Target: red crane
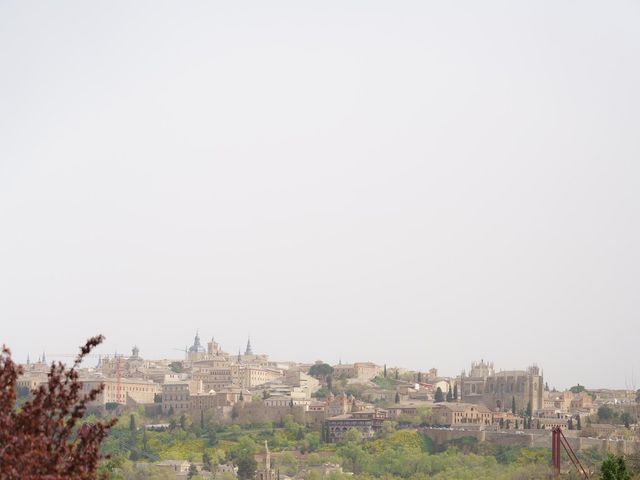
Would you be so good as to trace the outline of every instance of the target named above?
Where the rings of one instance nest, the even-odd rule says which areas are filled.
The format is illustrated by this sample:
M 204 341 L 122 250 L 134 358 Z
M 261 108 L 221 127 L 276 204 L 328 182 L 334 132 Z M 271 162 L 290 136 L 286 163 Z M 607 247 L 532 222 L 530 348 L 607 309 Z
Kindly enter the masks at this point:
M 553 477 L 557 479 L 560 475 L 561 457 L 561 444 L 567 455 L 579 473 L 581 473 L 585 479 L 589 479 L 589 476 L 581 464 L 575 453 L 569 444 L 560 427 L 554 427 L 552 430 L 552 465 Z
M 120 403 L 121 395 L 121 386 L 122 364 L 122 356 L 115 356 L 116 363 L 115 367 L 116 387 L 116 402 Z
M 121 354 L 116 353 L 114 354 L 91 354 L 85 355 L 85 357 L 94 358 L 98 358 L 100 362 L 100 360 L 105 359 L 107 360 L 113 358 L 115 361 L 115 371 L 116 387 L 115 398 L 117 403 L 120 403 L 122 395 L 121 381 L 122 375 L 122 360 L 129 357 L 126 357 Z M 76 358 L 78 354 L 57 353 L 59 354 L 50 354 L 50 356 L 55 358 L 59 357 L 64 358 Z

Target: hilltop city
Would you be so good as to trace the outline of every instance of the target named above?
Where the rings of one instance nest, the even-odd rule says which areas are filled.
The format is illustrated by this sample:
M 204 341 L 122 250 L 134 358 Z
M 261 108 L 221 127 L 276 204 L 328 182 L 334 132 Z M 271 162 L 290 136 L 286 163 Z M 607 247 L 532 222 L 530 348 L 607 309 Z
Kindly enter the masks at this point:
M 243 352 L 227 353 L 214 338 L 204 342 L 197 332 L 191 346 L 186 348 L 182 359 L 147 360 L 135 345 L 129 355 L 100 355 L 95 366 L 80 368 L 80 378 L 85 392 L 104 384 L 104 389 L 91 406 L 93 413 L 125 415 L 133 411 L 144 420 L 143 433 L 169 431 L 189 425 L 216 425 L 219 431 L 230 426 L 283 425 L 287 420 L 300 426 L 299 440 L 311 431 L 321 443 L 342 445 L 357 434 L 358 441 L 367 442 L 401 429 L 418 429 L 433 445 L 444 447 L 463 438 L 490 444 L 532 448 L 549 448 L 552 430 L 559 426 L 576 452 L 593 451 L 627 454 L 640 450 L 635 423 L 639 413 L 638 393 L 631 390 L 588 389 L 580 384 L 561 392 L 549 388 L 540 365 L 530 365 L 522 369 L 498 369 L 493 363 L 481 360 L 454 376 L 442 376 L 435 367 L 416 371 L 364 361 L 331 365 L 320 361 L 309 363 L 271 360 L 268 355 L 256 352 L 249 338 Z M 199 475 L 206 479 L 219 475 L 247 478 L 234 463 L 221 458 L 214 468 L 199 459 L 152 457 L 132 453 L 129 458 L 179 478 Z M 44 352 L 36 362 L 27 361 L 17 384 L 19 394 L 26 399 L 31 391 L 46 383 L 50 366 Z M 261 480 L 288 478 L 276 467 L 278 454 L 270 451 L 267 440 L 256 453 L 257 465 L 249 477 Z M 344 466 L 334 459 L 315 466 L 322 476 L 342 472 Z M 287 469 L 290 477 L 307 478 L 308 470 Z M 150 450 L 145 443 L 141 451 Z

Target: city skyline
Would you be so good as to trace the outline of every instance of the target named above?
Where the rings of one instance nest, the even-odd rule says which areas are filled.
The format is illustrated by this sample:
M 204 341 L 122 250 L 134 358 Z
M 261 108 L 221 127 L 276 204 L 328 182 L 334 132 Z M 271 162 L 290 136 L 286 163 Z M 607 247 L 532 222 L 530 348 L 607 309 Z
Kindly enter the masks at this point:
M 638 386 L 634 371 L 626 372 L 620 384 L 591 384 L 583 382 L 579 379 L 572 383 L 563 384 L 554 382 L 555 377 L 554 372 L 545 371 L 544 365 L 536 361 L 524 362 L 520 364 L 504 365 L 494 362 L 491 356 L 477 357 L 457 370 L 451 371 L 441 369 L 438 364 L 406 365 L 394 362 L 392 355 L 388 360 L 382 357 L 370 358 L 358 357 L 354 351 L 354 357 L 340 356 L 336 359 L 325 357 L 312 359 L 306 358 L 285 358 L 272 351 L 263 351 L 260 347 L 256 348 L 254 342 L 249 334 L 238 346 L 237 350 L 244 354 L 248 340 L 251 341 L 252 348 L 256 354 L 266 354 L 273 362 L 289 362 L 309 364 L 319 361 L 327 362 L 331 365 L 346 364 L 370 361 L 390 369 L 399 368 L 409 371 L 419 371 L 426 372 L 434 367 L 444 377 L 456 377 L 462 372 L 468 372 L 473 363 L 485 361 L 495 365 L 496 372 L 527 369 L 531 366 L 536 366 L 542 369 L 547 385 L 552 389 L 564 390 L 576 385 L 580 385 L 593 389 L 622 389 L 636 392 Z M 139 344 L 134 342 L 129 349 L 116 350 L 110 351 L 108 347 L 108 340 L 96 350 L 92 359 L 83 363 L 83 367 L 91 367 L 99 361 L 97 357 L 101 356 L 109 357 L 117 355 L 129 358 L 134 347 L 139 353 L 141 358 L 148 360 L 158 360 L 163 359 L 180 361 L 185 360 L 186 355 L 194 340 L 193 337 L 183 348 L 155 349 L 160 352 L 164 351 L 168 354 L 157 356 L 145 355 L 145 351 Z M 75 352 L 61 352 L 54 349 L 50 351 L 44 349 L 36 354 L 32 352 L 22 355 L 13 355 L 18 359 L 24 357 L 23 362 L 28 358 L 32 364 L 39 361 L 42 355 L 46 356 L 47 363 L 54 361 L 70 362 Z M 194 333 L 199 336 L 202 345 L 215 340 L 230 357 L 235 357 L 237 353 L 231 346 L 224 341 L 224 336 L 203 336 L 199 329 Z

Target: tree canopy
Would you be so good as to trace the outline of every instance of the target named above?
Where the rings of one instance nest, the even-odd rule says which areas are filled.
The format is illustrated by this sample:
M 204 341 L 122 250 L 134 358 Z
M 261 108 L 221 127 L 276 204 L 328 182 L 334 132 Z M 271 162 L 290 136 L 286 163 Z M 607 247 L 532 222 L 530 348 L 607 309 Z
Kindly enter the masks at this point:
M 571 392 L 575 394 L 584 392 L 586 390 L 584 386 L 583 386 L 578 383 L 577 385 L 571 387 L 570 390 Z
M 81 423 L 89 404 L 103 391 L 103 385 L 84 394 L 77 369 L 83 359 L 93 348 L 101 343 L 104 337 L 98 336 L 89 339 L 81 349 L 71 370 L 61 363 L 53 363 L 49 370 L 47 382 L 31 392 L 31 397 L 18 409 L 16 405 L 17 389 L 17 379 L 23 372 L 22 368 L 13 362 L 10 351 L 4 347 L 0 356 L 0 440 L 0 477 L 5 480 L 32 478 L 49 478 L 59 480 L 87 480 L 96 478 L 98 465 L 101 458 L 100 447 L 114 421 Z
M 610 455 L 602 463 L 600 471 L 600 480 L 631 480 L 631 475 L 627 468 L 624 458 L 621 456 Z
M 442 389 L 439 387 L 437 387 L 434 397 L 434 402 L 438 403 L 440 402 L 444 402 L 445 399 L 444 396 Z
M 311 366 L 308 372 L 308 374 L 314 377 L 319 378 L 325 378 L 333 374 L 334 369 L 329 364 L 325 363 L 318 363 Z

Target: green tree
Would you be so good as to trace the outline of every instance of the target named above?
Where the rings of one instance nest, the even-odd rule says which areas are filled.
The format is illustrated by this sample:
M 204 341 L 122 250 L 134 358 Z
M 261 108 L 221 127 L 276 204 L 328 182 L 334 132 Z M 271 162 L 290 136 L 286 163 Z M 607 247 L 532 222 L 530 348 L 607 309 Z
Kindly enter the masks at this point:
M 344 437 L 344 442 L 361 443 L 362 441 L 362 434 L 359 429 L 354 428 L 350 428 L 346 433 Z
M 417 381 L 418 383 L 422 383 L 422 373 L 420 370 L 417 375 Z
M 395 370 L 395 380 L 398 380 L 399 376 L 399 371 L 397 367 Z
M 384 365 L 383 374 L 384 378 L 387 378 L 387 367 L 385 363 Z M 638 395 L 640 395 L 640 390 L 637 392 L 639 392 Z
M 599 420 L 604 422 L 612 420 L 614 416 L 614 412 L 612 408 L 606 405 L 603 405 L 598 408 L 597 413 Z
M 454 385 L 453 398 L 454 400 L 458 400 L 458 389 L 457 384 Z
M 571 387 L 570 390 L 572 393 L 576 394 L 581 393 L 585 391 L 585 387 L 579 384 L 579 383 L 576 385 Z
M 530 401 L 529 401 L 526 408 L 525 415 L 528 417 L 532 417 L 532 406 Z
M 398 391 L 396 391 L 395 398 L 395 404 L 400 403 L 400 395 Z
M 210 428 L 207 433 L 207 437 L 209 445 L 209 446 L 214 447 L 216 446 L 218 441 L 217 437 L 217 433 L 215 429 L 216 428 Z
M 203 454 L 203 469 L 210 472 L 213 470 L 212 458 L 210 454 L 205 450 Z
M 581 417 L 580 415 L 576 415 L 576 428 L 577 430 L 581 430 Z
M 338 449 L 338 455 L 344 459 L 345 463 L 349 465 L 353 473 L 357 474 L 362 471 L 362 468 L 367 458 L 367 454 L 360 444 L 352 441 L 348 441 Z
M 387 438 L 396 431 L 396 426 L 395 422 L 394 422 L 387 420 L 382 423 L 381 428 L 379 433 L 381 438 L 387 439 L 385 438 Z
M 193 463 L 191 463 L 189 467 L 187 479 L 191 479 L 197 475 L 198 475 L 198 471 L 196 465 Z
M 181 429 L 186 431 L 187 429 L 187 416 L 183 413 L 180 417 L 180 427 Z
M 307 452 L 313 452 L 319 450 L 321 446 L 321 440 L 319 432 L 309 432 L 304 437 L 304 445 Z
M 299 463 L 297 458 L 290 452 L 284 452 L 278 459 L 278 465 L 281 470 L 287 475 L 294 475 L 298 472 L 299 468 Z
M 240 480 L 249 480 L 254 478 L 256 471 L 257 467 L 257 463 L 253 455 L 243 454 L 237 461 L 236 466 L 237 464 L 238 470 L 237 475 Z
M 137 434 L 137 428 L 135 414 L 130 414 L 129 430 L 130 438 L 129 443 L 131 451 L 130 454 L 130 459 L 136 461 L 139 457 L 139 453 L 136 448 Z
M 511 408 L 512 414 L 516 415 L 516 405 L 515 396 L 512 396 L 512 403 Z
M 329 364 L 325 363 L 316 363 L 309 368 L 308 374 L 316 378 L 325 380 L 329 376 L 333 374 L 334 369 Z
M 439 387 L 437 387 L 434 397 L 434 402 L 437 403 L 444 402 L 444 395 L 441 388 Z
M 627 468 L 624 458 L 621 456 L 617 456 L 609 454 L 607 458 L 602 463 L 600 471 L 600 480 L 631 480 L 631 475 Z
M 451 388 L 449 384 L 449 387 L 447 391 L 446 397 L 446 401 L 448 402 L 452 402 L 453 400 L 453 393 Z
M 175 361 L 177 362 L 170 362 L 169 367 L 173 373 L 183 373 L 184 371 L 184 367 L 182 362 L 181 362 Z

